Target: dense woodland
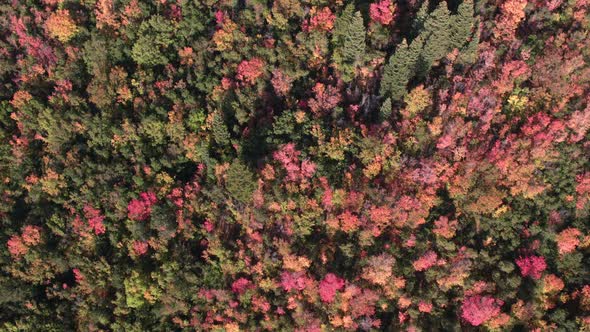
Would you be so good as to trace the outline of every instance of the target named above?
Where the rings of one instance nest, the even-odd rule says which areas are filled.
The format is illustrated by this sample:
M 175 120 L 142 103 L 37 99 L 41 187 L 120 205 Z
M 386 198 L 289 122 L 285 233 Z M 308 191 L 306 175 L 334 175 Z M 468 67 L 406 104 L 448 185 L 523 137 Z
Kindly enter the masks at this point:
M 5 0 L 0 5 L 0 331 L 590 331 L 590 0 Z

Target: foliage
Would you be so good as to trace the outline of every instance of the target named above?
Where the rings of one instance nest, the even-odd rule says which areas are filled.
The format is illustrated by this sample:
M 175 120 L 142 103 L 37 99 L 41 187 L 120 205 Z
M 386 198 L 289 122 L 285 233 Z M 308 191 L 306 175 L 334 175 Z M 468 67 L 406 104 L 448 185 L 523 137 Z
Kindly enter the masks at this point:
M 590 97 L 589 1 L 491 0 L 254 1 L 22 0 L 0 4 L 0 331 L 21 331 L 579 331 L 590 330 Z
M 247 167 L 238 160 L 236 160 L 228 168 L 225 183 L 225 185 L 229 193 L 239 201 L 246 203 L 252 199 L 252 195 L 257 186 L 252 173 Z

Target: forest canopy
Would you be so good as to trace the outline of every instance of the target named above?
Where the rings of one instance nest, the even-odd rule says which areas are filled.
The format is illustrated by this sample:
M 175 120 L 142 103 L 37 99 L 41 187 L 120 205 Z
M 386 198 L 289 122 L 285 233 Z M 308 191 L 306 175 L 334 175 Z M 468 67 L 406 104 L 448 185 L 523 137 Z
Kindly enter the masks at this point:
M 0 331 L 590 331 L 590 0 L 8 0 L 0 4 Z

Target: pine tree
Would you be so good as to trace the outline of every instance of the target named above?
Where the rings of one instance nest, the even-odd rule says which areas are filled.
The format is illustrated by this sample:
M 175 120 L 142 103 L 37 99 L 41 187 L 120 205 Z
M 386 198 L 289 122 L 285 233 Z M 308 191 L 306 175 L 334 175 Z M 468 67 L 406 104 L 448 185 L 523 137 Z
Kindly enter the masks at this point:
M 360 61 L 365 51 L 365 36 L 366 34 L 361 14 L 358 10 L 353 16 L 344 39 L 344 45 L 343 52 L 344 60 L 349 63 L 356 64 Z
M 253 192 L 255 191 L 257 186 L 254 178 L 254 174 L 243 163 L 236 159 L 230 166 L 227 171 L 225 186 L 229 193 L 237 200 L 244 203 L 251 201 Z
M 474 15 L 473 0 L 464 0 L 459 6 L 457 11 L 457 15 L 452 16 L 452 20 L 450 22 L 450 39 L 452 48 L 459 48 L 463 46 L 467 41 L 470 35 L 473 28 L 475 22 Z
M 421 44 L 421 40 L 420 37 L 412 42 L 412 47 L 408 47 L 407 43 L 405 39 L 401 42 L 396 51 L 385 67 L 380 89 L 380 94 L 383 96 L 390 96 L 392 101 L 400 100 L 407 93 L 406 86 L 410 79 L 414 74 L 415 67 L 421 47 L 415 47 Z
M 340 15 L 336 19 L 334 24 L 334 28 L 332 36 L 332 42 L 334 46 L 335 52 L 340 50 L 339 48 L 343 46 L 345 37 L 347 33 L 348 26 L 350 26 L 353 19 L 354 9 L 354 5 L 350 4 L 345 7 L 345 8 Z
M 437 8 L 431 13 L 427 14 L 428 2 L 422 6 L 414 23 L 414 29 L 420 30 L 409 46 L 404 39 L 385 67 L 382 79 L 380 94 L 385 97 L 391 97 L 392 101 L 399 101 L 405 96 L 407 83 L 414 77 L 424 78 L 434 63 L 444 57 L 455 48 L 460 48 L 467 42 L 475 21 L 473 14 L 473 0 L 466 0 L 459 7 L 457 15 L 450 15 L 446 2 L 441 2 Z
M 450 42 L 451 32 L 449 28 L 451 25 L 450 13 L 445 2 L 441 2 L 437 8 L 429 15 L 424 24 L 424 30 L 421 34 L 421 36 L 425 36 L 425 43 L 419 59 L 417 76 L 424 77 L 434 62 L 443 57 L 450 51 L 451 41 Z
M 384 121 L 388 119 L 391 115 L 392 111 L 392 107 L 391 98 L 387 98 L 383 103 L 379 111 L 379 117 L 380 121 Z
M 353 14 L 354 9 L 353 5 L 348 5 L 336 20 L 332 41 L 334 52 L 333 58 L 337 68 L 341 72 L 342 78 L 345 82 L 351 81 L 354 77 L 355 70 L 356 66 L 360 64 L 365 51 L 365 39 L 366 33 L 362 16 L 359 10 Z
M 427 17 L 423 25 L 424 30 L 421 34 L 426 40 L 419 62 L 417 76 L 422 78 L 426 76 L 431 67 L 435 62 L 444 57 L 455 48 L 460 48 L 467 43 L 475 22 L 473 4 L 473 0 L 466 0 L 459 4 L 457 15 L 451 15 L 447 7 L 446 2 L 441 2 L 437 8 L 431 13 Z
M 230 141 L 230 134 L 225 123 L 223 118 L 221 114 L 217 112 L 213 117 L 212 126 L 213 137 L 215 141 L 218 145 L 223 146 L 229 145 Z
M 424 2 L 418 11 L 415 19 L 412 23 L 412 27 L 410 35 L 410 40 L 412 40 L 418 36 L 424 28 L 424 24 L 426 20 L 428 17 L 428 13 L 429 1 L 424 1 Z
M 472 34 L 470 38 L 470 42 L 462 48 L 458 58 L 456 62 L 466 65 L 472 64 L 477 60 L 478 56 L 478 47 L 480 40 L 479 36 L 480 34 L 480 29 L 478 26 Z M 477 26 L 477 21 L 473 24 Z

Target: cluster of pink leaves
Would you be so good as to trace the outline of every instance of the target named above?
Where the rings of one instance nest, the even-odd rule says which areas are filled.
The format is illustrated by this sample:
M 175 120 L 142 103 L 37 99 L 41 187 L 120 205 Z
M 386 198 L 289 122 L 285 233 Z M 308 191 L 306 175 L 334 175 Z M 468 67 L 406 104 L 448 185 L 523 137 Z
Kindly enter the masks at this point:
M 294 80 L 280 70 L 279 69 L 275 69 L 272 74 L 273 76 L 271 82 L 275 92 L 279 95 L 284 96 L 290 91 L 293 81 Z
M 372 20 L 382 25 L 389 25 L 393 20 L 393 15 L 392 6 L 391 0 L 382 0 L 378 2 L 371 4 L 369 13 Z
M 22 235 L 15 234 L 9 239 L 7 243 L 8 249 L 10 253 L 13 257 L 17 258 L 24 255 L 28 252 L 29 248 L 36 245 L 40 243 L 41 239 L 41 227 L 28 225 L 22 228 Z
M 292 290 L 302 290 L 306 288 L 307 278 L 303 272 L 288 272 L 286 271 L 281 274 L 281 279 L 280 283 L 282 287 L 286 292 L 290 292 Z
M 308 21 L 304 22 L 302 29 L 305 31 L 332 31 L 336 17 L 332 12 L 329 7 L 324 7 L 316 11 L 313 16 Z
M 147 253 L 148 249 L 148 243 L 144 241 L 139 241 L 135 240 L 134 242 L 133 240 L 132 246 L 133 254 L 137 256 L 141 256 Z
M 341 100 L 341 95 L 337 87 L 330 85 L 326 85 L 322 83 L 316 83 L 313 89 L 314 95 L 316 96 L 308 101 L 308 105 L 314 115 L 318 116 L 323 115 L 328 113 L 338 106 Z
M 27 33 L 27 29 L 22 19 L 12 16 L 11 19 L 11 29 L 17 34 L 19 46 L 25 48 L 26 52 L 36 59 L 47 69 L 53 66 L 57 63 L 57 58 L 52 48 L 47 44 L 43 42 L 41 38 L 31 36 Z
M 547 266 L 544 257 L 538 256 L 528 256 L 526 257 L 521 257 L 516 260 L 516 265 L 520 268 L 522 277 L 526 277 L 529 276 L 536 280 L 540 279 L 544 270 L 545 270 Z
M 237 70 L 236 79 L 244 84 L 251 85 L 255 84 L 258 79 L 262 76 L 264 72 L 264 68 L 265 64 L 263 60 L 259 58 L 254 58 L 249 60 L 244 60 L 238 65 Z
M 561 255 L 570 253 L 574 251 L 580 243 L 580 239 L 579 238 L 582 234 L 578 229 L 574 228 L 567 228 L 559 233 L 556 238 L 558 250 Z
M 335 297 L 337 291 L 341 290 L 344 286 L 345 283 L 344 280 L 329 272 L 319 284 L 319 294 L 322 301 L 329 303 L 333 301 Z
M 88 204 L 84 206 L 83 212 L 84 210 L 84 215 L 88 222 L 88 224 L 97 236 L 98 235 L 105 233 L 106 229 L 103 223 L 105 217 L 102 215 L 100 210 L 94 208 Z
M 290 181 L 299 181 L 310 178 L 316 172 L 316 165 L 312 162 L 308 160 L 299 161 L 300 151 L 296 150 L 294 143 L 290 143 L 284 145 L 272 155 L 274 158 L 281 163 L 287 173 L 287 179 Z
M 129 203 L 127 208 L 128 210 L 128 218 L 132 220 L 138 221 L 142 221 L 146 220 L 150 217 L 151 213 L 151 209 L 153 205 L 157 202 L 157 196 L 152 192 L 143 192 L 138 199 L 132 199 Z
M 503 301 L 487 296 L 474 295 L 476 296 L 465 297 L 461 307 L 461 316 L 465 321 L 474 326 L 479 326 L 487 322 L 501 313 L 501 306 L 503 305 Z
M 426 253 L 421 257 L 417 260 L 413 262 L 413 266 L 416 271 L 424 271 L 434 266 L 438 263 L 438 258 L 437 253 L 431 250 Z
M 237 294 L 242 294 L 249 289 L 253 287 L 251 281 L 245 278 L 240 278 L 238 279 L 232 283 L 232 291 Z

